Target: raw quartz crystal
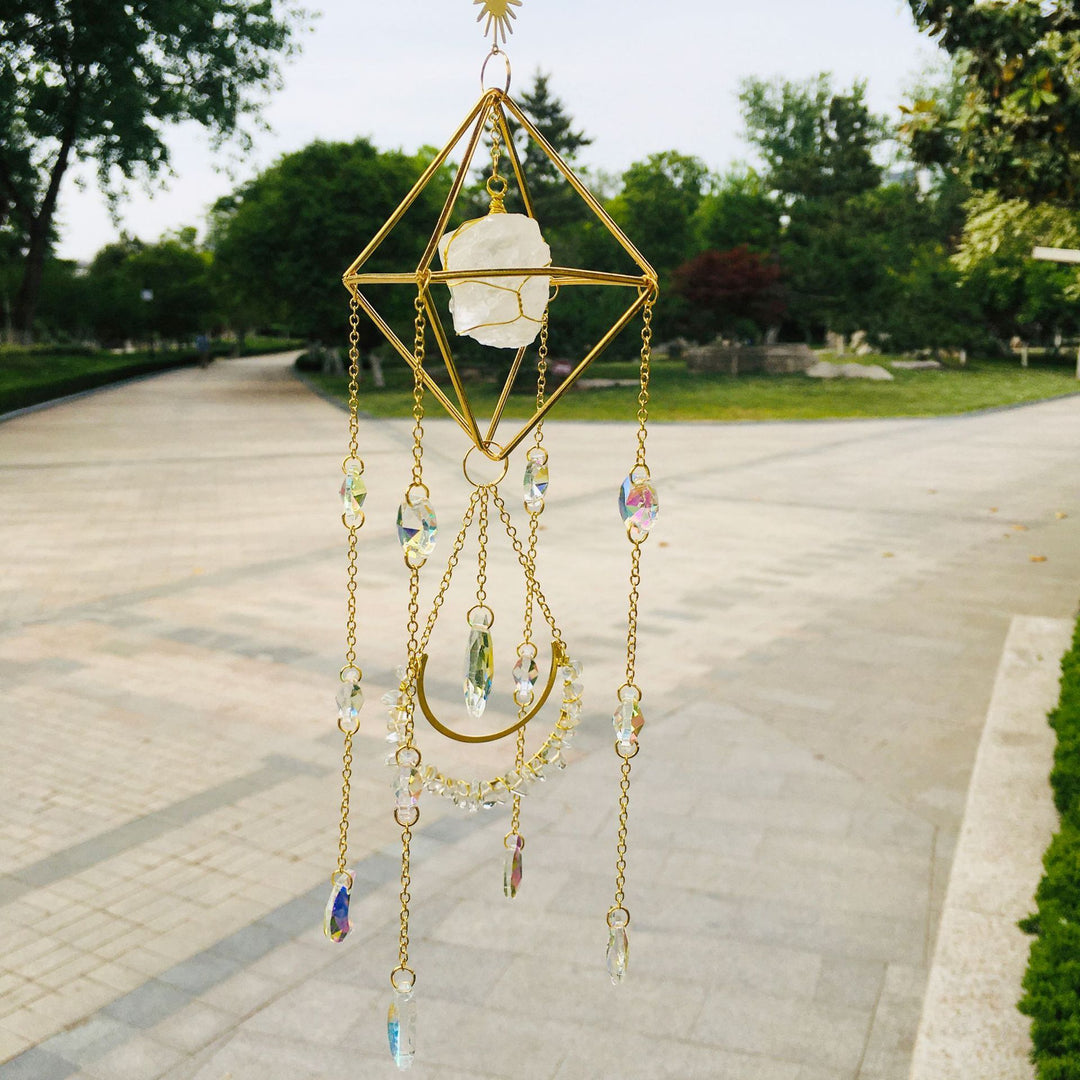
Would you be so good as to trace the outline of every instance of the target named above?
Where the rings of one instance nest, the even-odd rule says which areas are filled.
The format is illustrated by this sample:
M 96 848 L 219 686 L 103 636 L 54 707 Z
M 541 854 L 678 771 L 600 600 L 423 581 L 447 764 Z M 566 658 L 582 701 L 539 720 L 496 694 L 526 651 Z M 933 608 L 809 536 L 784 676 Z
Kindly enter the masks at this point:
M 393 991 L 387 1017 L 387 1029 L 390 1052 L 397 1067 L 401 1070 L 409 1069 L 414 1061 L 417 1020 L 417 1010 L 413 991 L 411 987 L 406 992 Z
M 530 277 L 514 276 L 473 279 L 450 284 L 450 306 L 456 334 L 470 337 L 482 344 L 498 348 L 520 348 L 531 344 L 538 335 L 548 300 L 550 278 L 546 275 Z M 438 245 L 443 268 L 448 271 L 521 268 L 538 269 L 551 265 L 551 251 L 534 219 L 521 214 L 492 213 L 484 217 L 468 221 L 454 231 L 443 236 Z
M 524 839 L 520 834 L 510 833 L 504 841 L 506 851 L 504 861 L 504 872 L 503 879 L 504 895 L 511 899 L 515 897 L 521 884 L 523 870 L 522 863 L 522 853 L 524 845 Z
M 354 879 L 351 871 L 334 874 L 332 889 L 324 913 L 323 927 L 325 936 L 335 942 L 341 942 L 347 935 L 351 928 L 349 917 L 350 891 Z

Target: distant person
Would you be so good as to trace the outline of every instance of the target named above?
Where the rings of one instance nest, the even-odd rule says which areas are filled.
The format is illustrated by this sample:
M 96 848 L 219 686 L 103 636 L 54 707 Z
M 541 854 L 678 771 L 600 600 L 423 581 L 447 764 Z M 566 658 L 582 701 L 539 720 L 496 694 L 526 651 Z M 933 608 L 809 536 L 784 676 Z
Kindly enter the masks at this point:
M 204 369 L 209 365 L 211 359 L 210 352 L 210 343 L 206 334 L 201 333 L 197 335 L 195 342 L 199 358 L 199 366 Z

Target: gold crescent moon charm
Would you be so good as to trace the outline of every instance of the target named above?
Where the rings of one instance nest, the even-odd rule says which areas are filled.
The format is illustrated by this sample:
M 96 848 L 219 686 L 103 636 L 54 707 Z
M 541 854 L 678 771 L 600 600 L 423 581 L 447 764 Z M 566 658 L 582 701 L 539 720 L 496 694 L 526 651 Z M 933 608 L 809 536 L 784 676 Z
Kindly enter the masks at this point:
M 424 678 L 428 657 L 426 653 L 422 654 L 417 676 L 417 697 L 420 708 L 427 720 L 436 731 L 450 739 L 465 743 L 486 743 L 500 740 L 514 733 L 526 725 L 543 708 L 555 684 L 562 654 L 558 641 L 553 641 L 551 666 L 547 683 L 538 700 L 527 714 L 505 729 L 494 733 L 477 736 L 462 734 L 451 729 L 439 721 L 432 711 L 426 698 L 424 686 Z

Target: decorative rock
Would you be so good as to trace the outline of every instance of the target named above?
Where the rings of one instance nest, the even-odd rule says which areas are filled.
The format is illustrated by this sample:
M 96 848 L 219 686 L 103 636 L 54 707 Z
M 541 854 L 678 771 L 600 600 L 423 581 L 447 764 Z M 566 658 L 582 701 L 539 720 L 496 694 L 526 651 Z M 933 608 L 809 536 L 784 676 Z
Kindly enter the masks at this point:
M 889 371 L 879 365 L 871 365 L 851 363 L 836 364 L 825 361 L 820 361 L 806 370 L 805 374 L 812 378 L 822 378 L 826 379 L 841 378 L 847 378 L 866 379 L 876 381 L 893 381 L 894 377 Z

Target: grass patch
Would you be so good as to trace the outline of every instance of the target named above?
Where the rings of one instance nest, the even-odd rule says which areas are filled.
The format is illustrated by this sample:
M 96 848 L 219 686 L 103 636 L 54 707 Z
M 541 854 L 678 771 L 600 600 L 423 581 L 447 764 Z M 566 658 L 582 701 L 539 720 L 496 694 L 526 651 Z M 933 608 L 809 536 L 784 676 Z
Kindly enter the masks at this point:
M 1060 701 L 1048 718 L 1058 738 L 1051 778 L 1055 803 L 1061 816 L 1060 827 L 1043 857 L 1045 872 L 1036 893 L 1036 913 L 1020 922 L 1020 927 L 1034 936 L 1023 986 L 1025 993 L 1019 1004 L 1020 1011 L 1032 1018 L 1033 1057 L 1038 1080 L 1072 1080 L 1080 1075 L 1080 621 L 1070 650 L 1063 659 Z
M 893 383 L 843 379 L 817 380 L 800 374 L 779 376 L 751 375 L 740 376 L 688 373 L 684 362 L 659 358 L 653 362 L 651 417 L 663 421 L 700 420 L 756 420 L 923 416 L 947 415 L 1032 401 L 1080 392 L 1080 384 L 1068 369 L 1041 367 L 1024 370 L 1006 362 L 971 362 L 967 367 L 925 371 L 896 371 Z M 559 418 L 597 420 L 625 419 L 636 413 L 636 388 L 572 389 L 557 407 Z M 386 389 L 373 389 L 367 371 L 362 376 L 360 409 L 380 418 L 411 416 L 411 374 L 402 362 L 385 363 Z M 494 381 L 469 383 L 469 395 L 479 415 L 490 415 L 498 394 L 498 385 Z M 532 414 L 534 392 L 521 377 L 507 408 L 508 417 L 523 418 Z M 585 376 L 624 379 L 638 376 L 634 363 L 614 362 L 596 364 Z M 313 374 L 312 380 L 333 396 L 346 400 L 346 379 Z
M 107 385 L 130 377 L 169 370 L 199 362 L 195 349 L 118 354 L 103 350 L 38 347 L 28 349 L 0 348 L 0 413 L 9 412 L 82 391 Z M 277 339 L 248 338 L 240 355 L 254 355 L 301 347 L 301 343 Z M 215 357 L 231 355 L 237 350 L 232 343 L 215 343 L 211 350 Z

